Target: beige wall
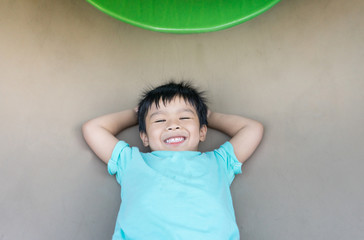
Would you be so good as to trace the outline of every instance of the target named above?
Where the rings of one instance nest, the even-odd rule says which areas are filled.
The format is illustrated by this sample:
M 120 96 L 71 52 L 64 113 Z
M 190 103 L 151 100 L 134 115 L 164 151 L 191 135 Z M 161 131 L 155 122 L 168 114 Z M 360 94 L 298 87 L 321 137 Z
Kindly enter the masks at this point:
M 211 108 L 217 111 L 240 114 L 254 118 L 264 123 L 266 131 L 264 139 L 258 151 L 243 167 L 244 174 L 237 177 L 232 186 L 232 192 L 238 223 L 242 238 L 248 240 L 364 239 L 363 137 L 364 133 L 364 66 L 364 2 L 359 0 L 350 1 L 332 0 L 283 1 L 264 14 L 250 21 L 224 31 L 193 35 L 172 35 L 143 30 L 116 20 L 100 12 L 84 1 L 40 1 L 13 0 L 0 2 L 0 182 L 0 240 L 32 239 L 110 239 L 120 202 L 120 189 L 113 177 L 108 176 L 105 165 L 94 156 L 83 141 L 80 129 L 83 122 L 98 115 L 135 106 L 138 97 L 145 86 L 158 84 L 170 78 L 191 80 L 208 92 Z M 210 131 L 208 140 L 201 149 L 211 149 L 226 140 L 223 135 Z M 121 136 L 132 144 L 140 146 L 136 127 Z

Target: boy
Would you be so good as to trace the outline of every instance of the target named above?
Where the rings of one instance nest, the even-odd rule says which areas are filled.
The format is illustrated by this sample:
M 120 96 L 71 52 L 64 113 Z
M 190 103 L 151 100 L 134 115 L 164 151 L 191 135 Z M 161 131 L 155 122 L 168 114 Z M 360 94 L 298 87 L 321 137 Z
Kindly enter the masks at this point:
M 239 233 L 235 218 L 230 191 L 230 185 L 236 173 L 241 173 L 241 164 L 248 159 L 261 141 L 263 130 L 262 125 L 256 121 L 238 116 L 218 113 L 209 111 L 201 94 L 188 84 L 171 82 L 145 93 L 138 106 L 138 111 L 128 110 L 99 117 L 89 121 L 83 125 L 83 133 L 86 141 L 99 158 L 107 164 L 109 173 L 116 176 L 117 181 L 121 186 L 121 196 L 122 202 L 118 215 L 113 239 L 160 240 L 182 239 L 191 240 L 215 240 L 239 239 Z M 207 130 L 207 122 L 209 127 L 220 131 L 230 136 L 230 140 L 214 151 L 204 153 L 198 152 L 199 141 L 205 141 Z M 143 145 L 151 149 L 151 153 L 142 153 L 135 147 L 131 147 L 123 141 L 119 141 L 115 136 L 120 132 L 139 123 L 140 135 Z

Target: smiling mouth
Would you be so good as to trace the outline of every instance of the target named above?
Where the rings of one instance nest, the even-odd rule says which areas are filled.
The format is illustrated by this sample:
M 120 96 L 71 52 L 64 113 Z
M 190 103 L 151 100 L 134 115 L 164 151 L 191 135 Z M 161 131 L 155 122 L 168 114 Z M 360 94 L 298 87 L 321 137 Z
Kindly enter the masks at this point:
M 165 142 L 169 144 L 174 144 L 183 143 L 181 142 L 185 141 L 185 137 L 172 137 L 165 140 Z

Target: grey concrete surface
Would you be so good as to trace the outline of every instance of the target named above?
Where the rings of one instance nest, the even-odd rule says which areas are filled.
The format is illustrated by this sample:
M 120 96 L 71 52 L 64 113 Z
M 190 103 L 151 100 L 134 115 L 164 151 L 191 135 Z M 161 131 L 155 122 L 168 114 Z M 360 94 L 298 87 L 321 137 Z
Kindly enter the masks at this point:
M 190 79 L 208 94 L 210 108 L 216 111 L 239 114 L 259 120 L 265 125 L 265 136 L 259 149 L 243 167 L 243 174 L 238 176 L 231 187 L 237 219 L 242 240 L 297 240 L 316 239 L 355 240 L 364 239 L 364 190 L 363 186 L 364 152 L 363 142 L 364 128 L 364 64 L 364 2 L 359 0 L 348 1 L 332 0 L 283 1 L 259 17 L 230 29 L 217 32 L 189 35 L 164 34 L 141 29 L 116 20 L 102 13 L 84 1 L 5 0 L 0 2 L 0 240 L 91 239 L 111 239 L 120 202 L 120 189 L 113 177 L 108 176 L 105 165 L 93 155 L 82 139 L 81 124 L 92 117 L 119 110 L 134 107 L 140 94 L 146 86 L 159 84 L 169 79 Z M 207 141 L 201 146 L 201 150 L 212 149 L 225 141 L 226 136 L 210 130 Z M 120 135 L 134 146 L 142 146 L 135 127 Z

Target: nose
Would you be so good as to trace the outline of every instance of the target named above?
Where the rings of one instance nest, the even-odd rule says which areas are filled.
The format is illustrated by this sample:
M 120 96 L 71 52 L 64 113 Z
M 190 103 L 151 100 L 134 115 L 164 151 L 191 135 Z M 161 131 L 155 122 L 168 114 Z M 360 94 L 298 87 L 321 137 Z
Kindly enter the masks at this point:
M 179 124 L 175 121 L 170 121 L 167 126 L 167 130 L 170 131 L 177 130 L 181 128 Z
M 181 128 L 178 126 L 171 126 L 167 128 L 167 130 L 172 131 L 173 130 L 177 130 Z

